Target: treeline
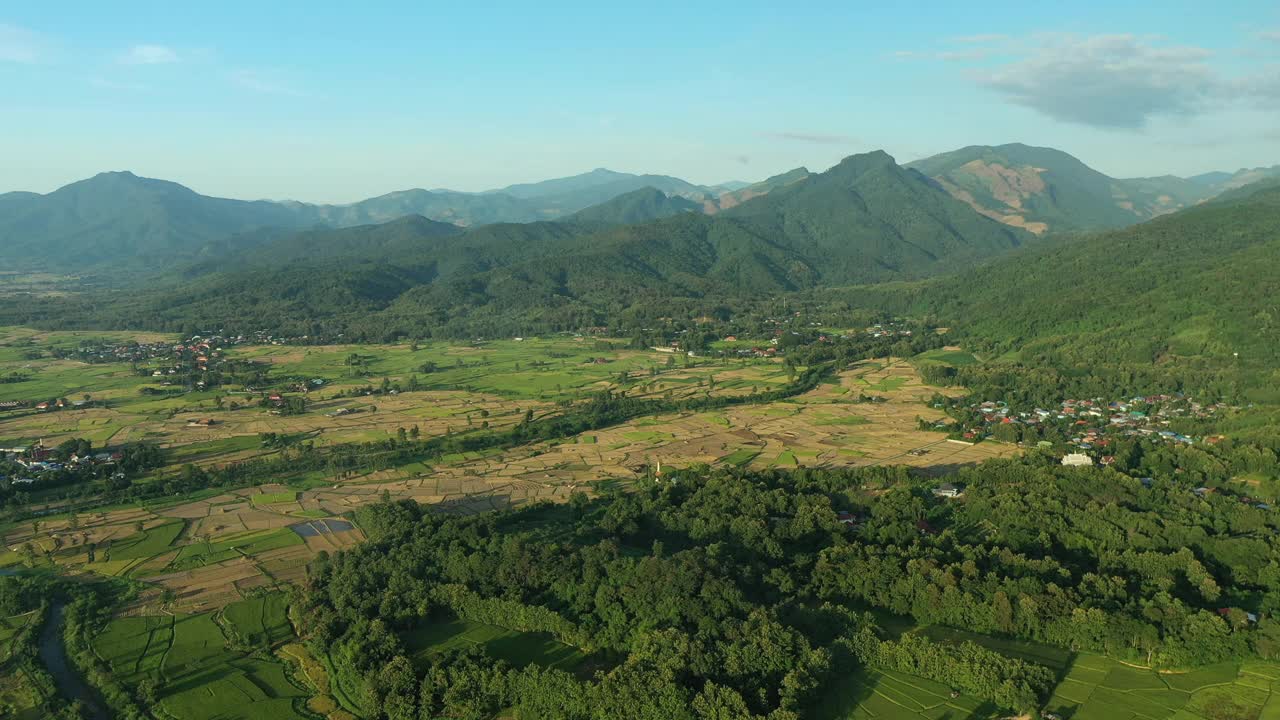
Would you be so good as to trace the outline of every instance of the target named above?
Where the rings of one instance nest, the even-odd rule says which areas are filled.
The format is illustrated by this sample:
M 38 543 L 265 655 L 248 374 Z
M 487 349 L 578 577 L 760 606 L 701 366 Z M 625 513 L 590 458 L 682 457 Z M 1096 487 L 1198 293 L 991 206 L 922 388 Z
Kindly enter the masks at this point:
M 957 644 L 935 642 L 919 634 L 906 634 L 896 641 L 879 638 L 873 623 L 868 619 L 860 630 L 840 639 L 839 644 L 850 651 L 863 664 L 870 667 L 909 673 L 940 682 L 1003 708 L 1033 708 L 1056 687 L 1057 678 L 1052 669 L 1016 658 L 1011 658 L 968 641 Z

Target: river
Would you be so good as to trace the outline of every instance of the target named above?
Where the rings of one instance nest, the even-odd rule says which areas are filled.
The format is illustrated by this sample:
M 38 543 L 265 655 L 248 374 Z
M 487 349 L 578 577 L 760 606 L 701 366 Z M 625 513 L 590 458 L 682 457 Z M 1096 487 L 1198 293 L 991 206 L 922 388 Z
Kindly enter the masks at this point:
M 85 682 L 68 658 L 62 636 L 65 611 L 65 603 L 57 599 L 51 608 L 50 615 L 41 632 L 38 641 L 38 654 L 45 667 L 53 678 L 56 686 L 62 695 L 67 698 L 81 701 L 85 714 L 91 720 L 110 720 L 109 714 L 105 711 L 96 691 Z

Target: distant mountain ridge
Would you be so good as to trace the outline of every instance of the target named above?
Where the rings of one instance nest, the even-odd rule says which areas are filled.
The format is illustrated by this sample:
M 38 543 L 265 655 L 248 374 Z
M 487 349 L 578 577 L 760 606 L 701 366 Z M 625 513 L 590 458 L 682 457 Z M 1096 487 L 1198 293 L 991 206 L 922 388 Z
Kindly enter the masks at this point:
M 182 263 L 222 257 L 297 229 L 316 227 L 352 227 L 379 224 L 414 215 L 463 227 L 560 219 L 649 187 L 664 194 L 664 209 L 632 207 L 631 214 L 622 213 L 607 222 L 635 222 L 665 216 L 679 197 L 693 204 L 680 204 L 680 211 L 713 205 L 722 190 L 696 185 L 672 176 L 638 175 L 598 169 L 584 174 L 479 193 L 415 189 L 394 192 L 350 204 L 328 205 L 289 201 L 251 201 L 206 197 L 176 183 L 140 177 L 128 172 L 103 173 L 45 194 L 12 192 L 0 195 L 0 261 L 11 267 L 75 273 L 163 268 Z

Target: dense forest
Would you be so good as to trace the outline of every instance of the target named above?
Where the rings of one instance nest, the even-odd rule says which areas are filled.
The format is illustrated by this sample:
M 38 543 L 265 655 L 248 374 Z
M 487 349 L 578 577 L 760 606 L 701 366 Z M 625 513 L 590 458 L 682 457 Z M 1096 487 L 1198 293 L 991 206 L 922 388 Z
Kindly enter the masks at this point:
M 1049 669 L 965 643 L 934 640 L 910 626 L 941 625 L 1108 654 L 1168 669 L 1245 656 L 1280 657 L 1280 557 L 1274 516 L 1227 497 L 1198 495 L 1184 479 L 1142 482 L 1118 471 L 1080 472 L 1033 454 L 1020 460 L 993 461 L 949 478 L 965 489 L 960 500 L 939 500 L 926 482 L 893 468 L 750 473 L 693 468 L 655 477 L 632 493 L 475 517 L 443 517 L 409 502 L 370 505 L 357 515 L 370 540 L 357 549 L 315 559 L 298 606 L 313 649 L 328 656 L 364 711 L 390 718 L 437 716 L 480 718 L 507 706 L 543 718 L 806 718 L 833 683 L 862 666 L 905 670 L 949 684 L 1008 710 L 1033 710 L 1056 680 Z M 411 640 L 422 628 L 453 618 L 552 635 L 590 658 L 577 673 L 486 658 L 482 649 L 419 653 Z

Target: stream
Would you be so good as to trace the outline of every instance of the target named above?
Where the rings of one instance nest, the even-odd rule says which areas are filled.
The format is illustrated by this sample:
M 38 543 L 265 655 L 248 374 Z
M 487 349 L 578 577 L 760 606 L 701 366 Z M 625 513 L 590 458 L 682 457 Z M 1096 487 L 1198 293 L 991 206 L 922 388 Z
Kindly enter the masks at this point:
M 50 616 L 42 629 L 38 641 L 38 654 L 43 664 L 54 680 L 55 684 L 62 695 L 67 698 L 80 701 L 85 711 L 85 715 L 92 720 L 110 720 L 95 690 L 85 682 L 68 658 L 62 636 L 65 610 L 65 603 L 56 599 L 50 611 Z

